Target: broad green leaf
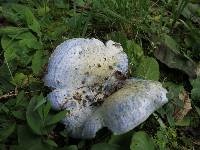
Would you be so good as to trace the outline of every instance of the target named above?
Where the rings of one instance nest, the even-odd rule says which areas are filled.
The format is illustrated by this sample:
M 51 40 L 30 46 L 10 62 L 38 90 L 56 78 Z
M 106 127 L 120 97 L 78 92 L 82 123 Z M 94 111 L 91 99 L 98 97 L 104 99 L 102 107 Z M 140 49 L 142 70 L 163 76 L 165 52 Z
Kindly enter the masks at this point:
M 0 126 L 0 141 L 3 141 L 4 140 L 13 133 L 16 127 L 16 124 L 15 123 L 11 123 L 6 126 L 2 128 Z
M 29 148 L 36 143 L 40 142 L 41 141 L 40 137 L 36 135 L 26 126 L 19 125 L 17 129 L 18 137 L 18 142 L 20 146 L 21 144 L 24 148 L 28 149 Z
M 143 50 L 137 43 L 132 40 L 128 40 L 130 41 L 127 41 L 127 48 L 129 55 L 131 54 L 136 58 L 134 59 L 138 60 L 144 55 Z
M 135 74 L 137 77 L 149 80 L 159 80 L 159 67 L 158 63 L 154 58 L 148 57 L 144 57 L 141 61 L 139 65 L 136 69 Z
M 46 105 L 43 107 L 43 113 L 45 119 L 49 113 L 50 109 L 51 109 L 51 105 L 50 101 L 47 101 Z
M 99 143 L 94 145 L 93 145 L 91 149 L 92 150 L 121 150 L 120 147 L 120 146 L 113 144 L 103 143 Z
M 52 125 L 60 121 L 62 120 L 60 119 L 62 119 L 67 115 L 68 111 L 67 110 L 63 110 L 65 111 L 62 111 L 58 113 L 50 118 L 49 119 L 46 123 L 46 125 Z
M 41 43 L 40 43 L 34 35 L 30 32 L 26 32 L 24 33 L 23 33 L 16 37 L 16 39 L 19 39 L 19 45 L 22 47 L 24 47 L 32 49 L 41 49 L 42 47 Z
M 43 99 L 43 97 L 39 96 L 34 96 L 30 101 L 28 107 L 27 106 L 26 116 L 27 122 L 29 126 L 34 132 L 35 133 L 40 135 L 42 134 L 43 122 L 40 117 L 38 113 L 35 111 L 34 110 L 34 109 L 37 104 L 37 99 Z
M 29 8 L 26 8 L 25 11 L 24 11 L 27 24 L 30 29 L 38 34 L 38 36 L 41 36 L 40 28 L 40 24 L 39 23 L 32 12 Z
M 176 53 L 179 53 L 179 46 L 177 42 L 171 37 L 170 36 L 165 34 L 164 36 L 163 34 L 163 40 L 166 46 L 168 47 Z
M 12 111 L 12 115 L 16 118 L 22 120 L 26 120 L 26 118 L 25 111 L 19 110 L 15 111 Z
M 18 126 L 18 141 L 20 148 L 19 150 L 46 150 L 50 150 L 50 148 L 47 144 L 43 143 L 42 139 L 41 137 L 36 135 L 31 132 L 28 127 L 24 126 Z
M 172 103 L 168 103 L 166 106 L 166 112 L 167 120 L 170 126 L 173 126 L 171 127 L 175 126 L 175 119 L 173 115 L 174 115 L 175 107 Z
M 34 109 L 34 111 L 38 109 L 38 108 L 46 102 L 46 99 L 44 98 L 42 99 L 40 99 L 37 103 L 37 104 Z
M 155 150 L 155 147 L 153 142 L 151 138 L 143 131 L 138 131 L 140 132 L 137 132 L 133 135 L 132 140 L 132 144 L 131 142 L 130 149 L 133 150 Z
M 131 143 L 131 139 L 133 134 L 133 130 L 131 131 L 130 131 L 127 133 L 120 135 L 112 135 L 108 143 L 111 144 L 115 144 L 120 146 L 122 150 L 123 149 L 129 149 Z
M 191 83 L 193 87 L 192 91 L 191 92 L 191 96 L 193 100 L 200 100 L 200 77 L 199 77 L 196 79 L 191 81 Z
M 36 51 L 36 52 L 33 57 L 32 62 L 32 67 L 31 65 L 34 74 L 37 74 L 35 75 L 39 74 L 42 69 L 42 67 L 44 63 L 43 56 L 43 52 L 40 50 Z

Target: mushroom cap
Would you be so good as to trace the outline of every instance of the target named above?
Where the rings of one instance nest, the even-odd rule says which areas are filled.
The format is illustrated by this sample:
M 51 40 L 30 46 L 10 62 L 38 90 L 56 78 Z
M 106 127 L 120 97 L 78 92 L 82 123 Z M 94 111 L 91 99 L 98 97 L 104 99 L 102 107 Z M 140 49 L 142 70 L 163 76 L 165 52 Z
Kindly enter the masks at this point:
M 48 96 L 51 102 L 54 109 L 59 110 L 65 108 L 70 110 L 75 108 L 75 101 L 85 99 L 87 105 L 90 105 L 98 94 L 103 92 L 101 86 L 108 90 L 109 86 L 106 84 L 113 85 L 117 81 L 113 79 L 115 72 L 119 72 L 125 76 L 126 76 L 128 69 L 128 61 L 127 56 L 120 45 L 115 46 L 115 42 L 109 40 L 106 44 L 96 39 L 88 39 L 78 38 L 65 41 L 57 47 L 51 56 L 49 60 L 48 67 L 48 72 L 44 79 L 45 85 L 54 89 Z M 77 93 L 80 98 L 76 97 Z M 73 103 L 73 108 L 71 107 Z
M 49 60 L 48 67 L 48 73 L 45 77 L 45 84 L 50 87 L 55 88 L 59 88 L 76 89 L 82 86 L 91 86 L 95 84 L 101 84 L 104 82 L 105 78 L 110 76 L 113 72 L 118 70 L 124 74 L 126 74 L 128 69 L 128 62 L 127 55 L 123 51 L 122 46 L 115 46 L 113 41 L 109 41 L 105 44 L 97 39 L 88 39 L 79 38 L 75 39 L 71 39 L 64 42 L 57 47 L 51 56 Z
M 106 127 L 110 130 L 115 134 L 122 134 L 127 132 L 134 128 L 143 122 L 157 109 L 163 105 L 168 102 L 166 95 L 167 91 L 162 87 L 161 83 L 157 82 L 158 81 L 142 80 L 133 78 L 131 79 L 127 79 L 123 87 L 105 99 L 103 104 L 99 107 L 95 107 L 91 106 L 86 109 L 82 109 L 79 111 L 72 112 L 71 114 L 63 119 L 63 122 L 66 126 L 66 128 L 71 136 L 75 138 L 91 138 L 95 137 L 97 131 L 104 127 Z
M 122 134 L 132 129 L 147 119 L 152 112 L 163 105 L 167 102 L 166 94 L 167 92 L 159 82 L 155 81 L 136 79 L 135 78 L 127 79 L 128 65 L 128 61 L 127 57 L 119 43 L 116 43 L 110 40 L 105 44 L 96 39 L 88 39 L 78 38 L 74 39 L 68 40 L 59 45 L 50 57 L 48 67 L 48 72 L 44 79 L 46 85 L 52 88 L 52 92 L 48 93 L 48 98 L 51 102 L 53 109 L 59 110 L 66 109 L 70 111 L 62 121 L 66 126 L 66 129 L 69 135 L 75 138 L 91 138 L 95 137 L 97 131 L 104 127 L 106 127 L 111 130 L 115 134 Z

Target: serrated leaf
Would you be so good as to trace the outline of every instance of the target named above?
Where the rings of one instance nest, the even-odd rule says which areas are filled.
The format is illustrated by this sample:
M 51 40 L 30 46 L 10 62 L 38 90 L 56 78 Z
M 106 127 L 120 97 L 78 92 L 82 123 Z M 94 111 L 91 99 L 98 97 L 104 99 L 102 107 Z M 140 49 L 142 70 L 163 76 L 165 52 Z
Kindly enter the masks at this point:
M 31 65 L 34 74 L 37 74 L 35 75 L 40 74 L 38 73 L 42 70 L 43 62 L 44 64 L 43 57 L 43 52 L 40 50 L 36 51 L 36 52 L 33 57 L 32 62 L 32 67 Z
M 151 138 L 143 131 L 138 131 L 140 132 L 137 132 L 133 135 L 132 140 L 132 144 L 131 142 L 130 149 L 133 150 L 155 150 L 155 147 L 153 142 Z
M 149 80 L 159 80 L 159 67 L 158 63 L 154 58 L 148 57 L 144 57 L 141 61 L 139 65 L 136 69 L 135 74 L 137 77 Z
M 120 146 L 113 144 L 103 143 L 100 143 L 93 145 L 91 149 L 92 150 L 120 150 Z
M 63 119 L 66 115 L 68 112 L 69 111 L 65 110 L 63 111 L 62 111 L 58 113 L 50 118 L 49 119 L 46 123 L 46 125 L 52 125 L 60 121 L 62 120 L 60 119 Z

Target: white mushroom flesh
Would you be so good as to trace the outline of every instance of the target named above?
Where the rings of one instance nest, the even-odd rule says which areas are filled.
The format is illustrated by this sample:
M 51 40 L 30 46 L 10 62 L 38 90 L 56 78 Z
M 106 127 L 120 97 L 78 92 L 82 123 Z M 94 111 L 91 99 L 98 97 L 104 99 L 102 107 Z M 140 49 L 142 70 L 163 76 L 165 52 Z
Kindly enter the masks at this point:
M 51 102 L 54 109 L 59 110 L 66 109 L 70 111 L 70 113 L 63 120 L 69 135 L 75 138 L 91 138 L 95 137 L 97 131 L 104 127 L 106 127 L 111 130 L 115 134 L 122 134 L 132 129 L 147 119 L 152 112 L 163 105 L 167 102 L 166 91 L 159 82 L 146 80 L 133 79 L 127 79 L 128 65 L 128 61 L 127 57 L 119 43 L 109 41 L 105 44 L 96 39 L 87 39 L 80 38 L 68 40 L 58 46 L 50 58 L 48 66 L 48 72 L 44 79 L 46 85 L 52 88 L 52 92 L 48 94 L 48 98 Z

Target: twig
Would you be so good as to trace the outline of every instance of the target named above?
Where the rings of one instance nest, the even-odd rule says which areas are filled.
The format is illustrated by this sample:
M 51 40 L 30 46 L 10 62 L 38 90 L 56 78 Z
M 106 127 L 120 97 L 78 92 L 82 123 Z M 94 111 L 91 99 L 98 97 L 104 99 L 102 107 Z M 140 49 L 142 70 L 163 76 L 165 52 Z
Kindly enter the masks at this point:
M 16 97 L 18 94 L 19 93 L 15 90 L 16 91 L 12 91 L 1 96 L 0 95 L 0 100 L 7 99 L 12 97 Z M 40 91 L 41 90 L 37 90 L 35 91 L 25 92 L 25 94 L 27 94 Z

